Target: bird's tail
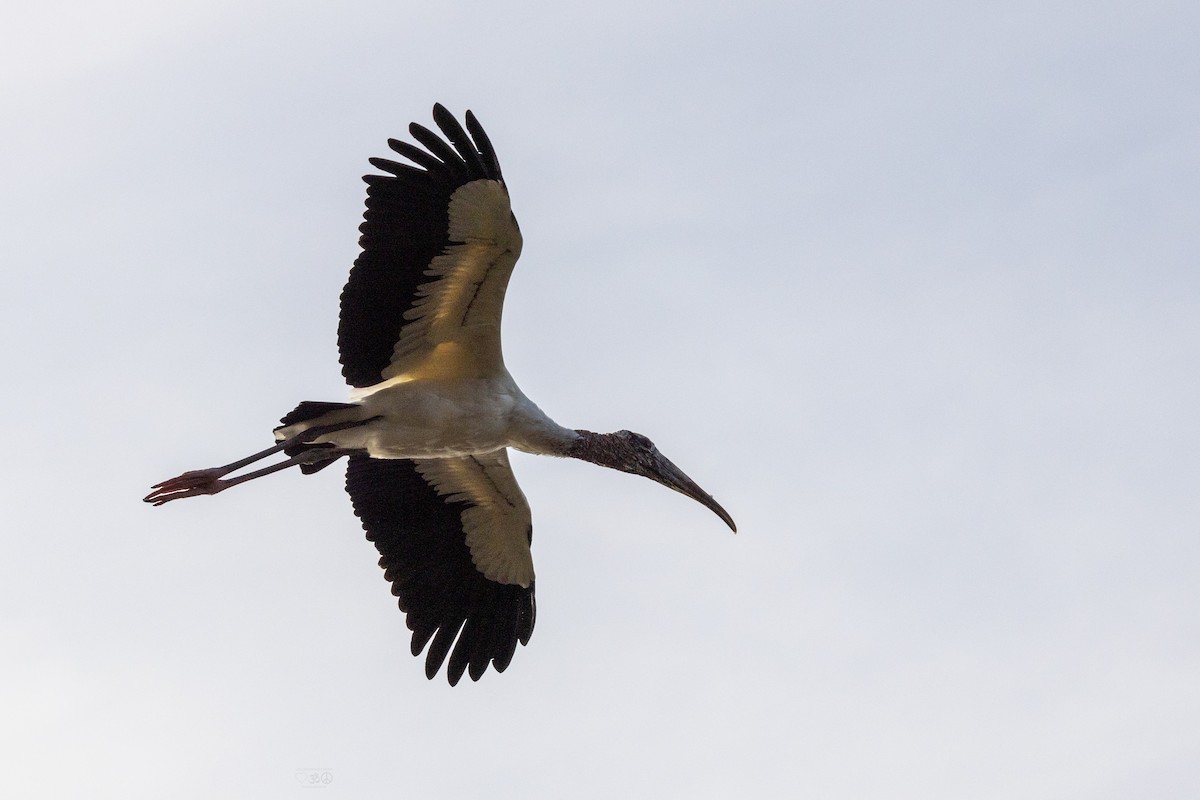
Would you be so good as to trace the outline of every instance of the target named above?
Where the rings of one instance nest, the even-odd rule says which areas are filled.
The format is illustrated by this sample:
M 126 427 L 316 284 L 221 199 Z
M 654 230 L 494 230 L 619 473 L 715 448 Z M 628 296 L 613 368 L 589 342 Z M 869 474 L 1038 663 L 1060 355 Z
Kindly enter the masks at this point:
M 352 408 L 356 404 L 314 401 L 303 401 L 293 410 L 280 419 L 281 424 L 274 431 L 302 422 L 318 418 L 330 412 L 347 408 Z M 330 445 L 300 443 L 285 449 L 285 453 L 291 458 L 307 451 L 323 449 Z M 301 464 L 300 468 L 304 474 L 311 474 L 327 466 L 335 461 L 337 457 Z

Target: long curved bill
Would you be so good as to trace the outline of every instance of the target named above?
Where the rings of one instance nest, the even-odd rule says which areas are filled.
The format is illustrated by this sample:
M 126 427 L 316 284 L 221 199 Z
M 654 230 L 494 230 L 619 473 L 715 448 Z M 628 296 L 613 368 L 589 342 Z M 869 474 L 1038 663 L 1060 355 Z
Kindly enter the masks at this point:
M 662 484 L 700 503 L 712 511 L 736 533 L 737 529 L 734 521 L 727 511 L 709 494 L 668 459 L 659 452 L 655 473 L 652 477 Z

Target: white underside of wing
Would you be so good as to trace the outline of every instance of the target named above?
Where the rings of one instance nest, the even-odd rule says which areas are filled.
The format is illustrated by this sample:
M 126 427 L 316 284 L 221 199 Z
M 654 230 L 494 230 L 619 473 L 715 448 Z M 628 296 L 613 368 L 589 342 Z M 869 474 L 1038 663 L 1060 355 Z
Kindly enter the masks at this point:
M 489 453 L 463 457 L 415 460 L 416 469 L 435 490 L 448 501 L 464 501 L 471 504 L 462 514 L 463 529 L 474 566 L 488 579 L 500 583 L 528 587 L 535 578 L 529 540 L 531 521 L 530 509 L 510 467 L 506 450 L 502 449 Z
M 463 185 L 451 196 L 449 208 L 449 236 L 455 243 L 433 259 L 425 273 L 432 279 L 419 287 L 413 306 L 404 315 L 407 322 L 401 330 L 390 363 L 381 375 L 386 379 L 479 376 L 503 370 L 500 336 L 502 309 L 508 281 L 522 247 L 522 237 L 513 217 L 506 189 L 497 181 L 480 179 Z

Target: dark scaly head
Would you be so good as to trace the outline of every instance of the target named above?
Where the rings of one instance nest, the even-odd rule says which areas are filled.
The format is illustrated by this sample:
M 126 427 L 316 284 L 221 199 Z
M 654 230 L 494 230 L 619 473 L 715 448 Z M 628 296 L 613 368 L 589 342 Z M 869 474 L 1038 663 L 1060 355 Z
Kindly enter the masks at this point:
M 572 443 L 566 455 L 629 473 L 649 478 L 700 503 L 714 512 L 736 533 L 736 526 L 732 518 L 717 501 L 668 459 L 660 453 L 654 444 L 644 435 L 625 430 L 605 434 L 582 430 L 576 430 L 580 437 Z

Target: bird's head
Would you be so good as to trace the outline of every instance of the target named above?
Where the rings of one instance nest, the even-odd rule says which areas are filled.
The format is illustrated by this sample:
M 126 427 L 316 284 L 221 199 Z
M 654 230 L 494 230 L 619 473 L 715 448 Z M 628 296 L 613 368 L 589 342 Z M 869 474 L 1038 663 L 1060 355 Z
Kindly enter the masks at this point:
M 661 453 L 648 437 L 625 429 L 614 433 L 598 434 L 587 431 L 577 431 L 581 436 L 570 454 L 603 466 L 646 477 L 697 501 L 714 512 L 736 533 L 736 526 L 732 518 L 717 501 Z

